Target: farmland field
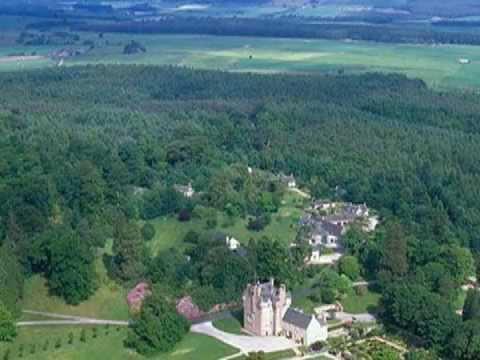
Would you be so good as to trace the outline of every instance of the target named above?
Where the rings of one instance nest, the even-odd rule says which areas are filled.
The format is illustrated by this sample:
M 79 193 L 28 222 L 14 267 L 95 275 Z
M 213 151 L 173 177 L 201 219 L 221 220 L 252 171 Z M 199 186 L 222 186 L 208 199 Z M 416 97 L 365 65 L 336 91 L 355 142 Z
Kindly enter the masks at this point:
M 164 65 L 168 64 L 207 69 L 219 69 L 228 71 L 273 73 L 278 72 L 303 73 L 336 73 L 340 71 L 346 73 L 369 72 L 398 72 L 425 80 L 429 85 L 438 88 L 480 88 L 480 47 L 464 45 L 426 45 L 390 44 L 354 41 L 313 40 L 248 37 L 232 37 L 193 35 L 151 35 L 105 34 L 103 40 L 93 33 L 80 33 L 81 41 L 90 40 L 95 41 L 95 48 L 83 55 L 69 58 L 65 62 L 65 66 L 92 64 L 137 64 Z M 30 54 L 46 55 L 55 49 L 50 46 L 46 47 L 21 46 L 0 41 L 0 58 L 12 53 L 24 52 Z M 0 62 L 0 71 L 50 66 L 54 66 L 57 62 L 47 59 L 19 62 Z M 134 39 L 146 46 L 148 52 L 132 55 L 123 55 L 122 51 L 126 43 Z M 468 58 L 472 63 L 463 65 L 458 62 L 459 58 Z

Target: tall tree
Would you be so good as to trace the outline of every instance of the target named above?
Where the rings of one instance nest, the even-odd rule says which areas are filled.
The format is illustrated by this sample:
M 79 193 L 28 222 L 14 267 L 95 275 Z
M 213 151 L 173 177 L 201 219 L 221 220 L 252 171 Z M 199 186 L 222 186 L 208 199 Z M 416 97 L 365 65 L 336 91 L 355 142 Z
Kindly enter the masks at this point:
M 144 263 L 145 257 L 145 249 L 139 226 L 122 216 L 119 216 L 116 220 L 114 227 L 114 233 L 113 256 L 112 269 L 113 273 L 119 280 L 124 281 L 138 280 L 143 276 L 145 269 Z
M 407 243 L 406 236 L 401 226 L 398 222 L 394 222 L 387 225 L 386 235 L 383 246 L 382 266 L 394 276 L 403 276 L 408 272 Z
M 127 338 L 125 342 L 127 346 L 133 348 L 139 353 L 143 355 L 152 355 L 156 353 L 171 351 L 177 343 L 188 333 L 190 325 L 187 320 L 181 316 L 176 311 L 175 306 L 154 291 L 154 293 L 145 300 L 138 318 L 134 319 Z
M 4 304 L 0 301 L 0 341 L 10 341 L 14 339 L 16 335 L 16 328 L 13 317 Z
M 462 318 L 465 321 L 472 320 L 477 319 L 475 320 L 480 320 L 480 290 L 476 289 L 470 289 L 468 290 L 464 305 L 463 307 Z
M 455 330 L 445 350 L 446 358 L 466 360 L 475 360 L 480 359 L 480 322 L 477 320 L 470 320 L 465 322 Z
M 72 229 L 65 226 L 55 227 L 55 228 L 48 232 L 49 240 L 47 252 L 48 254 L 48 268 L 47 275 L 49 288 L 53 293 L 63 297 L 67 303 L 76 305 L 90 297 L 94 292 L 96 288 L 96 275 L 94 262 L 95 258 L 92 250 L 87 243 L 82 240 Z

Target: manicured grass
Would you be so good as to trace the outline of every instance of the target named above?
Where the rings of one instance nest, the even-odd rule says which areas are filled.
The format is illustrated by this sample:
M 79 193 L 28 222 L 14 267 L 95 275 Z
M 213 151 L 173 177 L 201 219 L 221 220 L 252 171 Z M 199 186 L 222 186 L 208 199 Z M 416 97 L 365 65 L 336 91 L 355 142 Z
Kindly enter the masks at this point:
M 378 306 L 381 295 L 378 293 L 368 290 L 366 294 L 362 296 L 359 296 L 354 293 L 348 294 L 346 298 L 341 301 L 345 311 L 354 314 L 370 312 L 374 311 Z
M 241 335 L 245 335 L 246 334 L 241 331 L 242 330 L 242 326 L 241 322 L 237 319 L 233 317 L 229 317 L 231 318 L 222 319 L 214 321 L 213 324 L 216 328 L 225 332 L 235 334 Z
M 49 327 L 21 328 L 15 342 L 11 344 L 0 344 L 0 357 L 9 348 L 11 352 L 10 359 L 19 359 L 19 350 L 22 343 L 24 348 L 22 359 L 33 360 L 96 360 L 113 359 L 117 360 L 148 359 L 124 347 L 123 342 L 126 336 L 126 329 L 113 327 L 108 328 L 102 327 L 97 327 L 97 337 L 93 339 L 93 329 L 86 326 L 87 342 L 80 342 L 81 327 Z M 154 360 L 215 360 L 233 354 L 239 351 L 210 337 L 193 333 L 189 333 L 177 346 L 171 353 L 159 355 L 147 358 Z M 73 333 L 74 339 L 73 344 L 68 344 L 69 333 Z M 61 339 L 61 348 L 54 348 L 57 340 Z M 48 348 L 44 351 L 44 346 L 48 340 Z M 35 348 L 35 354 L 31 353 L 33 344 Z
M 281 351 L 268 353 L 265 354 L 265 360 L 279 360 L 289 358 L 296 356 L 295 352 L 292 350 L 283 350 L 285 351 Z
M 125 34 L 106 34 L 101 42 L 94 33 L 80 33 L 82 41 L 89 39 L 95 40 L 98 46 L 87 54 L 65 60 L 65 66 L 96 63 L 113 64 L 149 64 L 153 65 L 168 64 L 187 66 L 198 68 L 234 71 L 312 73 L 332 73 L 341 69 L 348 73 L 372 71 L 387 72 L 400 72 L 412 77 L 422 78 L 431 85 L 438 88 L 459 87 L 480 87 L 480 47 L 461 45 L 434 45 L 390 44 L 355 41 L 341 41 L 244 37 L 231 37 L 192 35 L 147 35 Z M 122 55 L 123 46 L 131 39 L 135 39 L 146 45 L 147 52 L 143 54 Z M 0 64 L 0 71 L 40 66 L 53 66 L 52 61 L 44 63 L 37 62 L 17 64 Z M 7 54 L 19 49 L 18 44 L 0 42 L 0 54 Z M 41 55 L 50 52 L 52 48 L 21 46 L 20 51 L 28 53 L 35 51 Z M 472 62 L 468 65 L 458 64 L 458 58 L 468 58 Z
M 295 193 L 287 192 L 284 197 L 281 207 L 277 213 L 272 215 L 272 222 L 263 230 L 258 232 L 247 230 L 247 219 L 236 218 L 233 223 L 228 223 L 225 215 L 219 211 L 218 215 L 218 226 L 215 230 L 234 237 L 243 244 L 247 244 L 250 239 L 259 239 L 264 236 L 290 244 L 295 240 L 297 230 L 298 222 L 303 213 L 304 199 Z M 148 243 L 153 255 L 170 248 L 181 246 L 184 238 L 187 233 L 192 230 L 201 233 L 207 231 L 205 222 L 200 219 L 193 219 L 187 222 L 181 222 L 172 217 L 161 217 L 150 222 L 156 228 L 156 236 Z
M 24 299 L 22 308 L 25 310 L 31 310 L 81 316 L 112 320 L 128 320 L 128 307 L 126 301 L 126 290 L 108 278 L 106 270 L 102 260 L 103 255 L 110 253 L 111 241 L 106 244 L 106 249 L 99 252 L 97 257 L 96 266 L 98 277 L 98 288 L 95 294 L 86 301 L 77 306 L 68 305 L 62 299 L 49 294 L 46 281 L 43 277 L 36 275 L 26 281 L 24 292 Z M 26 319 L 31 319 L 31 314 L 23 318 Z

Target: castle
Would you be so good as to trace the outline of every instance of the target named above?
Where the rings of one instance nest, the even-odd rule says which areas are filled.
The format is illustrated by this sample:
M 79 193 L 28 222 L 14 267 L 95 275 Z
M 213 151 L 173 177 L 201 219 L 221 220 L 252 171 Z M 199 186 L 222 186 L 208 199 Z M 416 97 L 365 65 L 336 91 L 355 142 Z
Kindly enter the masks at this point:
M 291 308 L 291 295 L 287 292 L 285 284 L 276 287 L 273 278 L 269 282 L 263 283 L 249 284 L 246 289 L 243 296 L 244 318 L 244 329 L 252 334 L 260 336 L 284 336 L 291 339 L 300 344 L 308 346 L 315 342 L 327 340 L 328 330 L 325 316 L 318 319 L 315 316 L 306 314 L 299 310 Z

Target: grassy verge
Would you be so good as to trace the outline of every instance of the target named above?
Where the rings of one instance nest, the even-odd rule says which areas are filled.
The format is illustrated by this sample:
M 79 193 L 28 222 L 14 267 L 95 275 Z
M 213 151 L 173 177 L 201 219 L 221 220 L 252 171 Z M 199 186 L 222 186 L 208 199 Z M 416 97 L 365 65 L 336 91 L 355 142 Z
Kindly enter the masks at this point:
M 237 319 L 233 317 L 229 317 L 231 318 L 222 319 L 214 321 L 213 324 L 216 328 L 222 331 L 229 333 L 240 335 L 244 335 L 246 334 L 242 332 L 242 326 L 241 322 Z

